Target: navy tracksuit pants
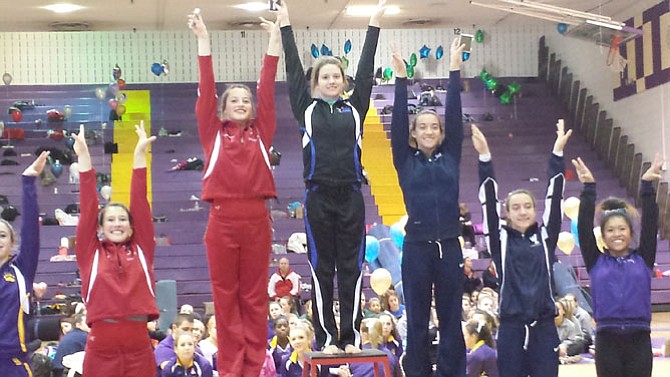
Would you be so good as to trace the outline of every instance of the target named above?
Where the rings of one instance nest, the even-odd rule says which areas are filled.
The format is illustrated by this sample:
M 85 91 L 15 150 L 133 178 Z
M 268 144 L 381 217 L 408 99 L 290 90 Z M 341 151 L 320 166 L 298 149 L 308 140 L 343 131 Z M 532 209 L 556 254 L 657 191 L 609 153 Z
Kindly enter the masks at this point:
M 348 344 L 360 347 L 361 342 L 359 329 L 362 318 L 360 304 L 362 277 L 361 270 L 365 248 L 365 208 L 362 194 L 358 185 L 329 186 L 313 183 L 307 187 L 305 201 L 305 222 L 308 246 L 309 260 L 312 271 L 312 307 L 317 349 L 333 344 L 343 349 Z M 339 335 L 333 311 L 334 278 L 337 270 L 338 293 L 340 306 L 340 326 Z
M 406 377 L 424 377 L 433 375 L 429 357 L 430 351 L 429 323 L 432 297 L 434 287 L 436 310 L 439 321 L 439 340 L 436 377 L 464 377 L 466 372 L 466 351 L 461 327 L 462 299 L 464 281 L 462 253 L 458 239 L 450 239 L 437 242 L 405 242 L 403 248 L 402 271 L 403 287 L 407 316 L 407 343 L 404 368 Z
M 560 343 L 553 318 L 536 321 L 530 324 L 514 321 L 501 320 L 497 336 L 498 368 L 501 377 L 558 377 L 558 347 Z

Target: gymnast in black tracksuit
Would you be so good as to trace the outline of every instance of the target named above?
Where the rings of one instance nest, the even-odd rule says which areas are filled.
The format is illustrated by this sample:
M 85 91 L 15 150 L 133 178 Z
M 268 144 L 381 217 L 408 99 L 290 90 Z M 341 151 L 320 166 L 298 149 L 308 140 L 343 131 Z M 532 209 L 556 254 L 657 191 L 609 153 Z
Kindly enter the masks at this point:
M 460 93 L 461 89 L 460 72 L 462 49 L 456 38 L 451 47 L 450 71 L 445 110 L 445 123 L 443 127 L 438 114 L 429 110 L 423 110 L 414 119 L 410 127 L 407 110 L 407 86 L 406 71 L 403 61 L 397 53 L 392 54 L 396 79 L 392 121 L 392 142 L 393 160 L 403 193 L 408 219 L 403 247 L 402 271 L 403 287 L 407 316 L 407 342 L 404 370 L 407 377 L 423 377 L 432 375 L 429 347 L 428 326 L 433 285 L 440 333 L 437 361 L 437 376 L 466 376 L 466 353 L 461 327 L 461 305 L 464 283 L 462 251 L 458 239 L 460 229 L 458 196 L 463 129 Z
M 277 6 L 285 55 L 290 100 L 293 113 L 299 124 L 302 140 L 305 184 L 305 222 L 310 263 L 312 270 L 312 307 L 317 349 L 322 349 L 327 353 L 335 353 L 342 349 L 349 353 L 360 352 L 361 340 L 359 330 L 362 317 L 360 303 L 362 276 L 361 270 L 365 248 L 365 206 L 360 188 L 362 179 L 361 146 L 364 119 L 368 110 L 374 75 L 374 58 L 379 35 L 379 20 L 384 11 L 385 0 L 380 0 L 377 11 L 371 17 L 356 74 L 354 91 L 348 99 L 342 97 L 346 84 L 346 78 L 341 62 L 334 57 L 324 56 L 316 61 L 312 70 L 311 93 L 307 90 L 306 81 L 285 3 Z M 340 307 L 340 324 L 339 335 L 333 311 L 333 280 L 336 269 Z
M 562 119 L 557 126 L 557 137 L 549 163 L 548 174 L 549 178 L 542 227 L 536 221 L 535 198 L 526 190 L 513 190 L 506 199 L 507 224 L 501 225 L 497 192 L 498 188 L 494 175 L 489 149 L 484 135 L 473 125 L 473 143 L 479 154 L 479 173 L 480 179 L 479 198 L 482 204 L 484 231 L 492 258 L 499 267 L 500 279 L 500 324 L 497 340 L 499 373 L 501 377 L 554 377 L 558 375 L 558 350 L 559 340 L 554 320 L 556 312 L 552 289 L 552 267 L 556 258 L 554 254 L 561 227 L 565 164 L 563 157 L 563 148 L 572 131 L 564 132 Z

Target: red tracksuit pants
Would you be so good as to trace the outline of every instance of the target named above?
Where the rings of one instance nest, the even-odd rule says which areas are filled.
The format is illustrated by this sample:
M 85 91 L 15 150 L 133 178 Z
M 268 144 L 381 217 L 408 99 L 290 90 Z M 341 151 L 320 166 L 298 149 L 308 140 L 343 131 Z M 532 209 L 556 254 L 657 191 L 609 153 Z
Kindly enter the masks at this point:
M 264 361 L 267 344 L 267 320 L 268 304 L 267 291 L 269 264 L 269 255 L 271 247 L 271 229 L 269 215 L 264 200 L 244 200 L 236 199 L 212 203 L 205 237 L 216 319 L 218 346 L 217 367 L 220 377 L 258 377 Z

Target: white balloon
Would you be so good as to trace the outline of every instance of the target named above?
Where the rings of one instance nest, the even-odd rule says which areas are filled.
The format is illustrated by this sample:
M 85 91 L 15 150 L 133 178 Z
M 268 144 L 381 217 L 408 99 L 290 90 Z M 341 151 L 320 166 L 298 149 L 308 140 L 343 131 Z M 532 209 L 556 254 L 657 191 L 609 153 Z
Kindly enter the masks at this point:
M 110 200 L 112 194 L 112 190 L 111 186 L 107 185 L 103 186 L 102 185 L 100 192 L 102 197 L 106 200 Z

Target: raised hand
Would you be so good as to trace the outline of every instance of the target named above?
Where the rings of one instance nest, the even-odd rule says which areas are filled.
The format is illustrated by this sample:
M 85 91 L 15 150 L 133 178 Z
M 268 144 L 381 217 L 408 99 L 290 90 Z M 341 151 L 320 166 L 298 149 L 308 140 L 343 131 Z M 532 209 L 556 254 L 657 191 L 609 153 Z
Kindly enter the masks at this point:
M 85 128 L 83 124 L 80 125 L 79 133 L 72 133 L 71 135 L 74 140 L 73 149 L 76 155 L 81 156 L 89 153 L 85 138 Z
M 202 19 L 199 8 L 195 8 L 193 12 L 188 15 L 188 26 L 194 33 L 198 38 L 208 38 L 208 32 L 206 27 Z
M 641 179 L 646 181 L 650 181 L 659 180 L 661 177 L 661 170 L 664 163 L 664 159 L 662 157 L 660 153 L 656 153 L 655 158 L 650 168 L 642 175 Z
M 147 135 L 144 124 L 144 121 L 142 120 L 139 125 L 135 125 L 135 130 L 138 137 L 138 141 L 136 145 L 135 152 L 137 154 L 146 154 L 150 145 L 156 140 L 156 136 L 147 137 Z
M 482 155 L 486 155 L 490 154 L 490 152 L 487 140 L 485 136 L 478 127 L 474 124 L 471 125 L 472 135 L 472 139 L 473 145 L 478 154 Z
M 270 36 L 267 53 L 269 55 L 275 56 L 279 56 L 281 52 L 281 44 L 280 23 L 279 18 L 274 22 L 268 20 L 262 17 L 258 17 L 261 21 L 261 27 L 267 31 Z
M 386 4 L 386 0 L 379 0 L 377 7 L 377 8 L 371 17 L 369 22 L 369 26 L 380 27 L 380 20 L 382 16 L 383 16 L 385 12 L 387 7 Z
M 281 4 L 277 3 L 276 6 L 277 21 L 279 21 L 279 26 L 282 27 L 290 25 L 289 13 L 288 6 L 285 0 L 281 0 Z
M 39 176 L 43 170 L 45 166 L 48 157 L 50 153 L 49 151 L 43 151 L 33 162 L 32 164 L 25 169 L 22 175 L 27 176 Z
M 454 71 L 455 70 L 460 70 L 460 68 L 463 63 L 463 51 L 465 47 L 465 44 L 459 44 L 461 38 L 457 37 L 452 40 L 450 48 L 450 70 Z
M 407 71 L 405 63 L 399 53 L 395 50 L 393 50 L 392 55 L 392 59 L 393 71 L 394 71 L 397 78 L 403 78 L 407 77 Z
M 562 152 L 567 142 L 572 134 L 572 129 L 565 132 L 564 121 L 563 119 L 559 119 L 556 125 L 557 131 L 556 130 L 557 137 L 553 148 L 553 152 Z
M 573 166 L 574 166 L 578 176 L 578 179 L 583 183 L 594 183 L 595 180 L 591 172 L 582 159 L 578 157 L 577 159 L 573 159 L 572 162 Z

